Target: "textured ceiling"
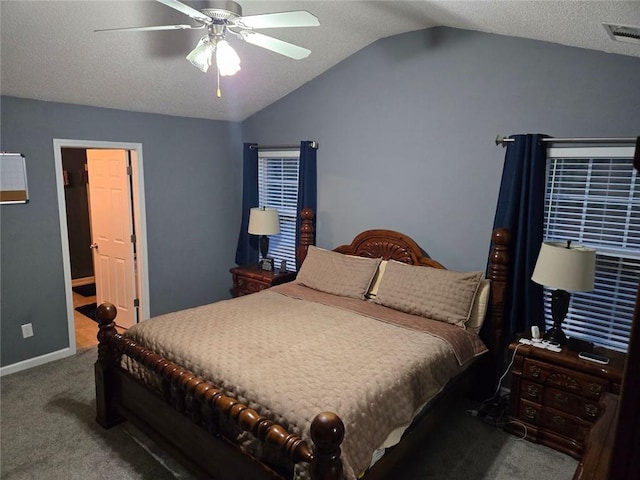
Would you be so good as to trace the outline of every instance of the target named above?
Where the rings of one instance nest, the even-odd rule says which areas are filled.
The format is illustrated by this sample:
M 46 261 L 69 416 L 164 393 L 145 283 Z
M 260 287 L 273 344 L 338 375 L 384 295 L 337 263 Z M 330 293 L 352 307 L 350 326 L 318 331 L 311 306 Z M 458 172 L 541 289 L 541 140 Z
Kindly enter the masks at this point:
M 184 15 L 155 1 L 26 1 L 0 0 L 0 92 L 5 95 L 77 104 L 209 119 L 240 121 L 269 105 L 379 38 L 440 25 L 547 41 L 572 46 L 640 57 L 640 45 L 612 42 L 601 22 L 640 26 L 640 1 L 308 1 L 239 1 L 245 15 L 304 9 L 318 16 L 321 26 L 310 28 L 271 29 L 263 33 L 312 49 L 309 58 L 296 61 L 232 38 L 230 42 L 242 58 L 242 70 L 233 77 L 222 78 L 222 99 L 215 97 L 216 77 L 214 68 L 204 75 L 183 58 L 195 45 L 203 31 L 125 32 L 94 33 L 95 29 L 153 25 L 193 23 Z

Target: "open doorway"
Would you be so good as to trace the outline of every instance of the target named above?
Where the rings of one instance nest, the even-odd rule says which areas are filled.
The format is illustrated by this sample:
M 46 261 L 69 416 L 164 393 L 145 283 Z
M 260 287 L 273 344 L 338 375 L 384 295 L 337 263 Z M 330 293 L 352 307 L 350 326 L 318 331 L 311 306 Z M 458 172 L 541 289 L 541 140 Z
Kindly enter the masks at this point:
M 146 234 L 146 225 L 141 144 L 54 139 L 54 152 L 57 183 L 61 238 L 64 265 L 65 289 L 67 301 L 69 344 L 73 351 L 96 343 L 97 326 L 89 317 L 78 312 L 76 308 L 96 301 L 96 295 L 91 290 L 91 284 L 96 284 L 96 279 L 91 246 L 90 196 L 86 187 L 86 149 L 99 150 L 104 149 L 124 151 L 130 159 L 130 202 L 131 216 L 126 220 L 132 223 L 131 230 L 136 233 L 131 239 L 135 253 L 131 274 L 134 278 L 138 319 L 143 320 L 149 318 L 149 297 Z M 66 201 L 71 198 L 74 204 L 70 207 Z M 86 197 L 86 203 L 82 205 L 82 199 Z M 69 212 L 75 217 L 70 220 Z
M 95 312 L 96 302 L 96 289 L 93 256 L 91 248 L 91 238 L 90 201 L 88 185 L 88 171 L 86 149 L 64 147 L 62 151 L 62 165 L 70 261 L 72 290 L 75 340 L 77 349 L 82 349 L 97 344 L 95 324 L 91 318 Z

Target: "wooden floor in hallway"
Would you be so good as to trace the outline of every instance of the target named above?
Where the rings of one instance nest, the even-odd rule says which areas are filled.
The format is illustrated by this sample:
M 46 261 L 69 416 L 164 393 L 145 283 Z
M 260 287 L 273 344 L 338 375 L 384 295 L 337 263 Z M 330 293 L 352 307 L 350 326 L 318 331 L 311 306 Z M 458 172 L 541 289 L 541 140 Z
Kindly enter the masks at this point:
M 75 309 L 76 307 L 96 302 L 96 295 L 85 297 L 73 291 L 74 322 L 75 327 L 76 350 L 97 346 L 98 344 L 97 336 L 98 332 L 98 323 L 92 320 Z M 116 328 L 119 333 L 123 333 L 126 329 L 119 327 Z
M 76 349 L 82 349 L 95 346 L 98 344 L 97 336 L 98 330 L 98 324 L 75 309 L 76 307 L 96 302 L 96 296 L 85 297 L 73 291 L 73 299 L 74 315 L 75 329 Z

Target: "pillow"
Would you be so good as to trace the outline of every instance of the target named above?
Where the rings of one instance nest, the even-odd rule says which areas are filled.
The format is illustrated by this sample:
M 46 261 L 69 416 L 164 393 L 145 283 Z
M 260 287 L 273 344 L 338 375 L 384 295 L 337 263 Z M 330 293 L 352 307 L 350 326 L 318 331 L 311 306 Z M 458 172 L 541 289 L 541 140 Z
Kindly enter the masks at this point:
M 375 275 L 381 260 L 361 257 L 350 256 L 312 246 L 309 246 L 307 255 L 299 271 L 295 282 L 302 285 L 331 294 L 355 298 L 364 299 Z
M 479 333 L 485 318 L 488 306 L 491 282 L 487 279 L 480 280 L 480 285 L 474 300 L 469 318 L 465 327 L 477 333 Z
M 388 261 L 389 260 L 382 260 L 380 263 L 375 275 L 372 283 L 365 297 L 372 300 L 376 298 L 378 289 Z
M 441 321 L 465 328 L 465 324 L 469 318 L 473 301 L 483 276 L 483 272 L 459 272 L 423 266 L 413 266 L 390 260 L 386 267 L 377 292 L 376 303 L 408 313 Z

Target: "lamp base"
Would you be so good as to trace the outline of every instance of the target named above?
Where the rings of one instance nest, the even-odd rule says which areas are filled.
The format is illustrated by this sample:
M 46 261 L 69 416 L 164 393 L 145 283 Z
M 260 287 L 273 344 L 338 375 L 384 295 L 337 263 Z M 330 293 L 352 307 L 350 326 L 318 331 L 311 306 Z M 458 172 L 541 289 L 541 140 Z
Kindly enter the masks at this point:
M 566 345 L 568 342 L 567 338 L 563 330 L 558 326 L 554 326 L 543 335 L 543 339 L 546 340 L 556 342 L 562 345 Z
M 561 325 L 567 314 L 570 301 L 570 295 L 567 291 L 560 289 L 552 291 L 551 306 L 551 312 L 553 320 L 553 327 L 543 335 L 544 339 L 556 342 L 562 345 L 567 345 L 567 338 L 561 327 Z
M 269 237 L 266 235 L 262 235 L 260 238 L 259 242 L 260 252 L 263 259 L 267 257 L 269 245 Z

